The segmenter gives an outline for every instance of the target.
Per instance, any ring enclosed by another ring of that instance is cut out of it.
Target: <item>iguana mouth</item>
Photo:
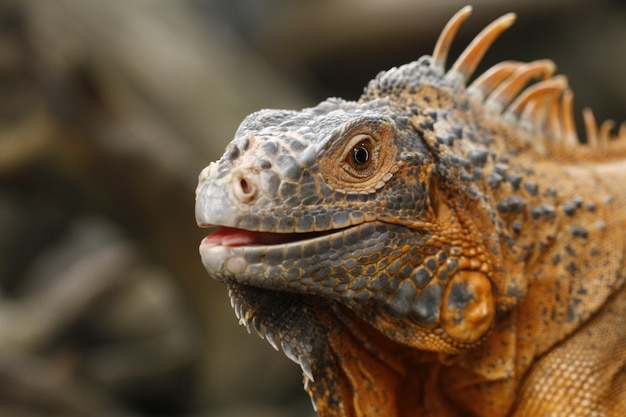
[[[336,272],[344,278],[339,268],[345,260],[363,251],[367,253],[381,250],[391,226],[378,221],[371,221],[343,228],[317,232],[295,233],[283,233],[261,232],[222,226],[203,239],[199,249],[203,264],[208,272],[214,279],[224,282],[233,281],[248,285],[279,291],[289,291],[311,294],[317,293],[323,286],[332,285],[327,279]]]
[[[221,226],[208,235],[202,242],[202,245],[235,247],[242,246],[267,246],[285,244],[313,239],[319,237],[326,236],[340,231],[344,229],[335,229],[318,232],[291,233],[260,232],[243,229]]]

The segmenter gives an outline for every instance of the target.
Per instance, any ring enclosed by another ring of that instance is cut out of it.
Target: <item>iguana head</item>
[[[491,136],[472,131],[472,123],[484,115],[485,106],[500,113],[505,106],[513,116],[532,112],[531,104],[546,98],[549,90],[561,93],[566,87],[562,78],[551,79],[518,96],[530,78],[550,75],[553,67],[550,62],[500,64],[467,88],[466,83],[490,43],[513,22],[512,14],[500,18],[482,32],[449,70],[445,70],[447,51],[460,23],[469,15],[469,7],[456,14],[442,33],[433,55],[380,74],[367,88],[358,102],[331,99],[301,111],[264,110],[246,117],[220,160],[212,163],[201,172],[196,197],[196,218],[201,227],[220,226],[202,241],[199,252],[210,276],[229,285],[233,307],[244,324],[252,325],[302,367],[308,379],[337,380],[346,359],[338,360],[336,333],[371,332],[356,352],[380,349],[373,340],[453,355],[478,345],[488,332],[497,313],[506,311],[523,294],[524,286],[515,265],[522,266],[519,260],[509,262],[506,277],[502,270],[504,241],[497,214],[486,202],[488,189],[481,169],[494,154],[487,150]]]

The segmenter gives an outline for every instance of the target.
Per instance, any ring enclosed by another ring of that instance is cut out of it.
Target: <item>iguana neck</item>
[[[524,259],[524,275],[527,279],[525,295],[510,314],[516,329],[516,350],[525,354],[516,354],[516,372],[519,376],[530,366],[534,359],[568,336],[593,316],[624,281],[626,273],[624,268],[625,244],[623,233],[626,222],[620,213],[626,203],[626,161],[579,165],[561,165],[555,169],[554,164],[521,157],[518,170],[524,170],[535,178],[537,187],[521,187],[514,195],[524,200],[525,208],[518,213],[511,213],[510,206],[503,202],[510,201],[511,195],[507,196],[501,191],[492,194],[508,238],[512,241],[517,255]]]

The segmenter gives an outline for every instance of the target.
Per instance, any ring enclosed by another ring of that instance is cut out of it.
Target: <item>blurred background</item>
[[[300,369],[255,335],[248,335],[232,313],[224,286],[207,278],[196,249],[204,233],[194,222],[194,190],[198,173],[210,161],[218,158],[244,116],[260,108],[302,108],[332,95],[357,100],[365,83],[380,71],[430,53],[446,20],[468,1],[372,0],[109,0],[0,0],[0,415],[26,417],[53,416],[202,416],[213,417],[314,416],[302,387]],[[505,59],[553,58],[576,92],[576,107],[592,106],[598,119],[626,120],[626,7],[623,1],[571,0],[475,1],[474,15],[461,29],[452,58],[490,21],[508,11],[518,12],[518,21],[493,47],[481,69]]]

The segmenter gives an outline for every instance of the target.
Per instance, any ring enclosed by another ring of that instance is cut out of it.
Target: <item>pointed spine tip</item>
[[[606,147],[609,143],[612,138],[611,132],[616,127],[615,121],[609,119],[604,121],[601,125],[598,133],[599,145]]]
[[[509,27],[515,22],[517,18],[517,14],[514,12],[509,12],[501,17],[500,19],[502,22],[503,26],[508,28]]]
[[[467,5],[454,14],[449,20],[442,31],[437,41],[432,55],[434,66],[443,70],[445,70],[446,62],[451,45],[461,24],[467,19],[472,12],[473,9],[471,5]]]
[[[575,125],[573,111],[573,106],[574,94],[568,87],[563,93],[562,97],[561,112],[562,128],[563,142],[571,146],[575,146],[580,143]]]
[[[588,107],[583,108],[583,120],[585,128],[586,138],[588,146],[598,147],[598,128],[596,120],[592,110]]]

